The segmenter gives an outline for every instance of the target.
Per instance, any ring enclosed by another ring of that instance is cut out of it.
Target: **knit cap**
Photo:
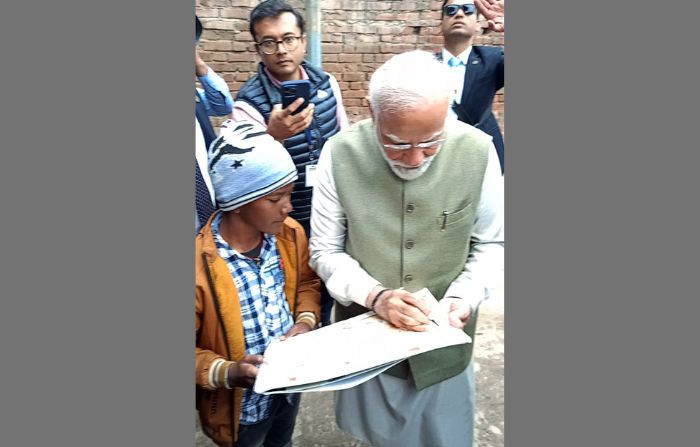
[[[296,166],[284,146],[272,138],[260,124],[248,121],[238,121],[228,120],[221,125],[220,135],[213,141],[208,150],[209,172],[216,198],[218,208],[224,211],[231,211],[260,198],[296,180],[298,176]]]

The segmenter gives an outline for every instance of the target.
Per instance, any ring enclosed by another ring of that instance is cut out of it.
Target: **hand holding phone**
[[[310,97],[310,82],[307,80],[299,80],[295,81],[285,81],[281,83],[282,106],[285,110],[290,105],[298,98],[303,98],[304,100],[303,104],[294,111],[291,115],[295,115],[303,111],[308,106]]]
[[[281,86],[282,105],[278,104],[274,105],[268,120],[268,133],[278,141],[282,142],[286,139],[303,131],[310,126],[313,119],[313,113],[314,105],[309,102],[310,94],[310,83],[307,79],[298,81],[284,81]],[[296,107],[293,112],[290,109]],[[290,108],[293,103],[295,105]]]

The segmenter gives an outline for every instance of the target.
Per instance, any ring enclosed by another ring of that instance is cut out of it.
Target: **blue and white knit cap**
[[[260,198],[296,180],[298,176],[296,166],[284,146],[272,138],[260,124],[248,121],[238,121],[228,120],[222,124],[219,137],[214,140],[208,150],[209,172],[215,194],[217,205],[222,211],[231,211]]]

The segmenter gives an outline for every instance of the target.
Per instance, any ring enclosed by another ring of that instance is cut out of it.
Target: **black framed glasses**
[[[475,4],[470,3],[468,4],[460,4],[462,5],[455,4],[447,5],[443,8],[444,14],[448,16],[452,16],[456,15],[461,8],[465,15],[471,15],[475,13],[476,9]]]
[[[280,40],[267,39],[257,43],[258,46],[264,54],[269,55],[276,54],[279,44],[282,44],[284,48],[288,51],[293,51],[299,46],[299,42],[302,36],[287,36]]]

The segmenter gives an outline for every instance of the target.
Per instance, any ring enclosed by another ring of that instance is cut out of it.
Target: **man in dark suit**
[[[225,82],[212,71],[198,56],[195,49],[196,59],[195,70],[203,87],[201,93],[195,88],[195,204],[195,234],[205,224],[214,210],[215,199],[207,166],[207,148],[216,137],[216,133],[209,119],[209,115],[224,115],[231,112],[232,100]],[[197,45],[202,33],[202,25],[199,19],[195,16],[195,46]]]
[[[492,112],[492,105],[495,94],[504,86],[504,52],[502,47],[486,46],[472,46],[473,40],[478,31],[476,16],[477,11],[487,19],[489,28],[495,31],[504,31],[504,0],[443,0],[441,29],[444,39],[444,49],[437,56],[449,69],[454,84],[452,105],[450,115],[485,132],[491,136],[499,158],[502,174],[504,170],[504,148],[503,137],[497,121]]]

